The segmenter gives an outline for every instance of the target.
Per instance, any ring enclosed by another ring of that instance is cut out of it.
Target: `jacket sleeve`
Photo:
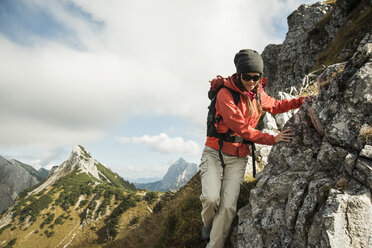
[[[232,96],[228,89],[221,89],[218,94],[216,103],[216,107],[217,113],[221,115],[224,123],[235,133],[242,137],[243,139],[251,141],[255,143],[269,145],[273,145],[275,142],[275,136],[265,133],[260,132],[249,125],[250,117],[244,118],[243,114],[239,108],[235,104]],[[238,104],[242,104],[241,102]]]
[[[306,97],[302,97],[291,99],[277,100],[269,96],[266,92],[263,91],[259,94],[261,94],[261,106],[264,111],[267,111],[273,114],[283,113],[289,111],[289,110],[299,108],[303,103]]]

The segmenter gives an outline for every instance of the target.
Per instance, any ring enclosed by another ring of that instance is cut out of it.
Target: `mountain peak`
[[[70,156],[60,167],[60,169],[65,170],[71,171],[75,169],[77,169],[88,174],[90,174],[94,177],[98,179],[100,178],[98,172],[98,170],[96,166],[97,161],[93,158],[91,156],[84,148],[84,147],[80,145],[76,145],[73,149]]]
[[[56,168],[52,168],[50,178],[37,188],[30,193],[37,193],[39,192],[59,179],[63,177],[73,171],[77,170],[81,173],[85,173],[97,179],[100,179],[98,170],[96,165],[98,162],[93,158],[91,156],[81,145],[76,145],[73,149],[68,159],[64,161],[61,165]]]
[[[149,190],[169,191],[170,190],[175,191],[187,183],[187,181],[193,177],[197,173],[198,169],[197,164],[188,162],[182,158],[180,158],[170,166],[166,174],[162,180],[155,182],[149,183],[137,184],[137,188],[145,188]]]
[[[180,158],[173,164],[186,163],[187,163],[187,161],[181,157],[182,158]]]
[[[87,152],[83,146],[79,145],[75,145],[72,151],[72,153],[76,153],[76,154],[84,156],[86,158],[92,158],[89,152]]]

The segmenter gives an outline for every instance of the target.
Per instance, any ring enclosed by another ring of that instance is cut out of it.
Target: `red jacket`
[[[252,103],[253,107],[252,114],[248,115],[248,94],[239,90],[234,83],[232,77],[223,79],[224,86],[240,93],[240,100],[237,106],[235,104],[231,93],[228,89],[223,88],[218,92],[216,104],[216,115],[221,115],[222,119],[217,127],[217,131],[220,133],[225,133],[228,129],[232,130],[234,134],[252,142],[260,144],[271,145],[275,144],[275,136],[267,133],[263,133],[255,129],[256,126],[260,118],[257,107],[257,98],[253,98]],[[267,111],[273,114],[283,113],[293,109],[299,108],[302,104],[305,98],[303,97],[287,100],[277,100],[266,94],[260,84],[258,92],[259,92],[261,99],[261,107],[263,111]],[[249,144],[224,142],[222,152],[239,157],[243,157],[250,154]],[[218,138],[214,137],[207,137],[206,146],[219,150]]]

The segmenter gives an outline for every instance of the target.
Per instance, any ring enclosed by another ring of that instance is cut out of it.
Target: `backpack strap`
[[[244,140],[240,137],[230,135],[228,134],[232,132],[230,129],[226,132],[228,133],[218,133],[217,135],[219,139],[218,141],[219,145],[219,157],[221,161],[222,167],[225,168],[225,165],[222,153],[223,141],[232,142],[236,141],[234,140],[228,140],[234,137],[239,138],[241,138],[241,144]],[[237,107],[240,100],[240,96],[239,92],[237,92],[231,89],[226,87],[230,92],[233,98],[235,104]],[[217,119],[218,123],[222,118],[221,116],[217,116],[218,120]]]
[[[227,88],[230,92],[233,98],[235,105],[237,106],[240,100],[240,93],[229,88]]]

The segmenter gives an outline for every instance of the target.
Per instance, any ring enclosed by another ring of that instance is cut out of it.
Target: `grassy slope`
[[[74,245],[77,247],[103,247],[100,243],[105,242],[107,228],[110,222],[118,216],[120,225],[112,227],[119,232],[125,229],[135,216],[145,216],[149,214],[146,201],[142,200],[142,196],[137,195],[125,190],[121,187],[116,187],[101,183],[96,185],[91,177],[84,173],[79,174],[76,170],[61,179],[38,194],[26,198],[26,194],[21,194],[13,210],[15,217],[9,226],[0,230],[0,247],[4,247],[12,240],[16,238],[14,247],[55,247],[59,244],[63,246],[73,240],[70,244],[70,247]],[[101,208],[99,203],[103,203],[105,199],[109,199],[108,206],[103,209],[109,210],[104,214],[99,214]],[[90,211],[93,215],[89,215],[88,219],[89,223],[83,228],[81,228],[81,222],[85,223],[87,210],[90,206],[94,206]],[[87,202],[83,205],[79,204],[78,200],[81,196]],[[50,201],[40,204],[40,198],[54,199]],[[130,201],[130,204],[122,204]],[[123,205],[127,207],[120,209]],[[28,216],[34,216],[30,219]]]
[[[114,186],[119,187],[120,187],[133,191],[136,189],[134,185],[134,184],[131,183],[125,180],[120,176],[116,173],[112,172],[109,168],[107,168],[100,163],[96,163],[97,168],[107,179],[111,181]]]
[[[191,247],[195,248],[200,247],[205,247],[206,243],[201,240],[200,234],[202,223],[200,214],[201,210],[201,204],[199,198],[201,193],[200,174],[198,173],[183,187],[174,195],[168,194],[163,195],[168,198],[161,202],[162,207],[157,206],[154,210],[158,209],[156,213],[145,219],[131,232],[122,236],[117,240],[103,247],[114,248],[125,247],[129,248],[152,247]],[[249,178],[243,184],[238,204],[238,208],[247,204],[250,190],[254,187],[255,181]],[[226,248],[231,246],[228,239],[225,245]]]

